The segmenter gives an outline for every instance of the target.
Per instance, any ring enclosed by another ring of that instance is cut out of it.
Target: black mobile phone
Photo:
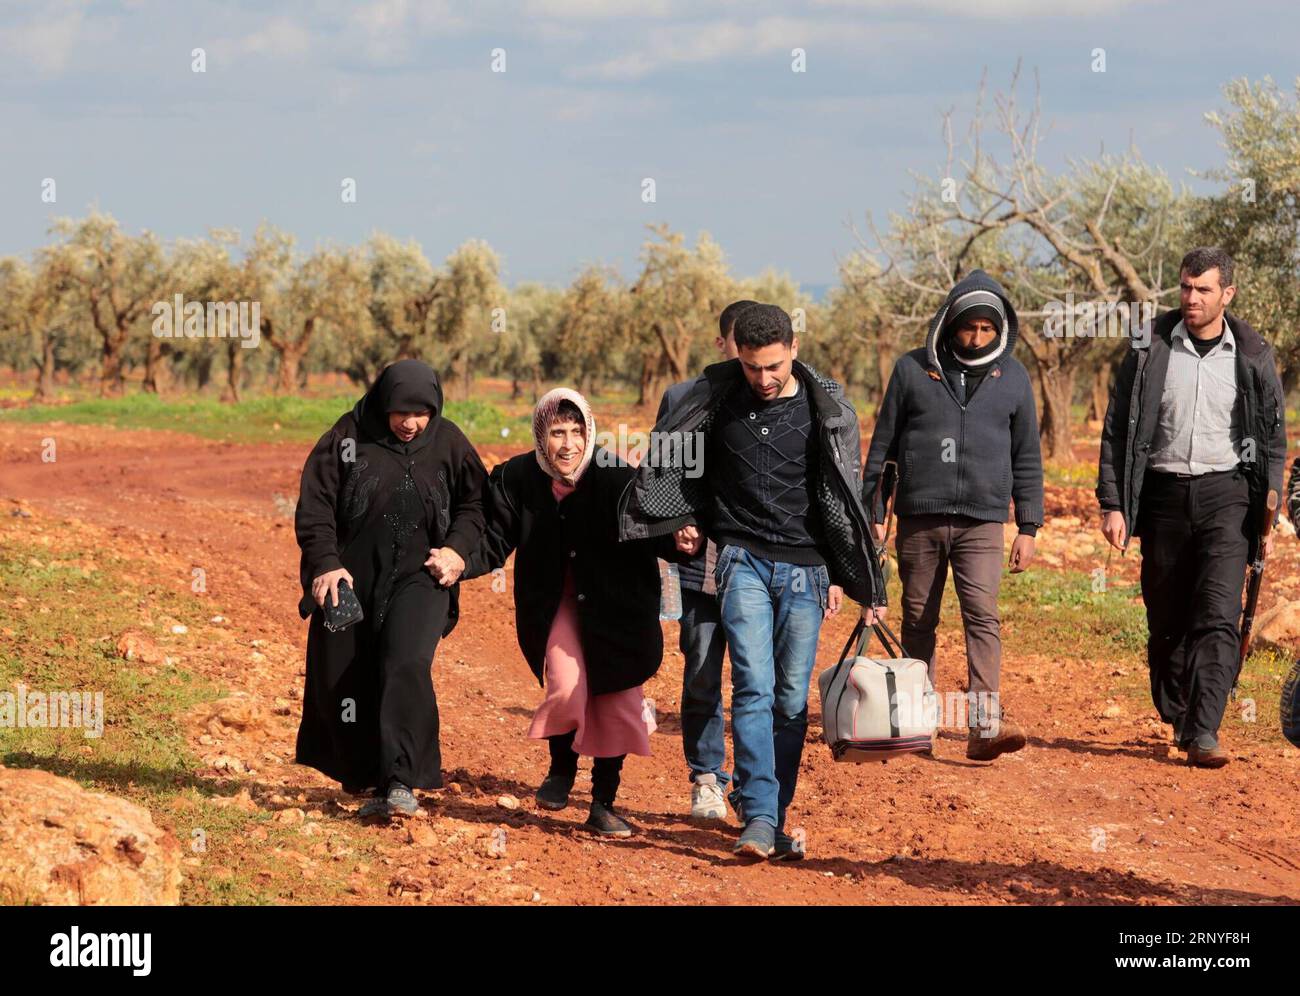
[[[360,621],[364,618],[362,607],[354,591],[346,579],[340,579],[337,586],[338,594],[338,605],[333,605],[328,591],[326,592],[325,601],[322,607],[324,626],[329,632],[339,632]]]

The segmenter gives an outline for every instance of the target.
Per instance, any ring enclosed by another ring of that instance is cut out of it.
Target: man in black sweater
[[[866,622],[884,617],[884,591],[860,498],[858,418],[839,387],[797,362],[798,343],[788,315],[777,306],[760,304],[741,311],[734,327],[739,359],[706,369],[705,379],[657,429],[704,432],[706,441],[704,487],[697,492],[674,469],[658,475],[649,467],[629,499],[629,535],[650,508],[671,527],[676,512],[688,510],[719,548],[714,570],[721,620],[732,662],[732,723],[737,777],[745,827],[734,850],[740,857],[797,860],[804,853],[785,829],[786,812],[794,796],[807,726],[807,696],[822,620],[839,610],[845,589],[862,603]],[[702,542],[701,528],[690,523],[677,529],[679,550],[696,554]]]
[[[968,666],[967,757],[987,761],[1025,746],[1025,733],[1004,714],[1000,702],[1001,641],[997,599],[1001,575],[1004,524],[1013,498],[1019,533],[1012,545],[1008,566],[1013,573],[1023,571],[1033,558],[1035,533],[1043,520],[1043,481],[1038,429],[1032,387],[1027,371],[1012,354],[1019,331],[1015,311],[1000,284],[978,268],[954,286],[930,324],[926,345],[901,357],[892,373],[868,454],[862,501],[873,510],[873,533],[877,544],[885,540],[885,489],[879,486],[887,461],[899,467],[895,509],[899,521],[896,548],[902,586],[902,644],[910,656],[929,662],[931,682],[936,678],[935,636],[948,567],[952,569],[964,627]]]

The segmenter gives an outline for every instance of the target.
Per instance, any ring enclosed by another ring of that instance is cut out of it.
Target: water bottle
[[[661,591],[660,620],[664,621],[679,620],[682,615],[682,598],[679,574],[677,565],[660,559],[659,564]]]

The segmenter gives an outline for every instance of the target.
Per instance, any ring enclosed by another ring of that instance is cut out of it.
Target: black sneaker
[[[552,811],[562,810],[568,806],[570,792],[573,786],[576,775],[564,775],[551,773],[546,777],[536,793],[535,800],[541,808]]]
[[[390,815],[389,807],[386,798],[376,796],[367,801],[358,809],[358,818],[363,820],[374,819],[387,819]]]
[[[727,793],[727,799],[734,811],[738,822],[743,827],[745,822],[742,810],[742,804],[740,790],[733,785],[733,789]]]
[[[781,831],[776,831],[774,849],[770,856],[770,860],[791,862],[802,860],[805,856],[805,849],[801,841],[798,845],[791,836]]]
[[[588,818],[583,827],[603,837],[626,838],[633,836],[633,827],[615,813],[612,806],[608,806],[593,800]]]
[[[386,796],[386,804],[390,814],[402,816],[414,816],[420,813],[420,806],[410,787],[395,779],[390,784]]]

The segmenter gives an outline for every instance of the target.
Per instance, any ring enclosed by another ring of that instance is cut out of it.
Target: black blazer
[[[663,641],[659,617],[660,587],[657,557],[679,560],[672,537],[620,543],[618,537],[618,506],[621,493],[632,480],[637,470],[599,448],[572,494],[557,504],[551,489],[551,478],[539,468],[534,451],[516,456],[493,469],[486,488],[487,524],[480,544],[468,560],[462,581],[502,568],[511,551],[516,552],[514,587],[518,644],[535,676],[542,682],[547,639],[563,593],[566,568],[572,566],[576,583],[579,629],[590,694],[608,694],[641,685],[656,673],[662,661]]]

